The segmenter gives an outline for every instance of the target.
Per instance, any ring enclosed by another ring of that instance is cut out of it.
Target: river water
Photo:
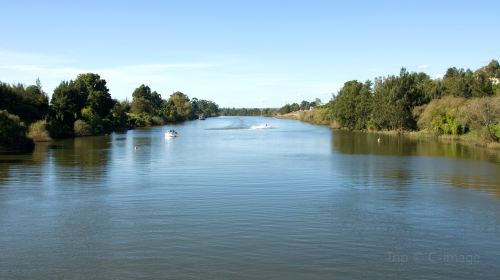
[[[122,134],[72,139],[37,145],[34,153],[26,155],[0,155],[0,279],[500,279],[500,158],[488,151],[456,144],[414,140],[402,137],[338,131],[295,121],[255,117],[218,117],[171,126],[132,130]],[[179,131],[179,138],[165,139],[164,134],[169,128]]]

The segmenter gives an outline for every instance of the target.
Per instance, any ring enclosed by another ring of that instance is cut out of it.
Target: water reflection
[[[437,140],[421,139],[412,138],[408,136],[391,135],[372,133],[341,131],[334,131],[332,139],[332,149],[337,152],[351,154],[369,154],[399,156],[440,156],[456,158],[493,161],[494,162],[500,162],[500,159],[497,154],[482,148],[463,145],[456,142],[450,142],[446,143]],[[376,141],[379,137],[381,141]]]
[[[1,184],[10,179],[17,179],[19,180],[28,179],[32,177],[41,176],[43,173],[43,166],[47,159],[47,153],[51,143],[45,142],[43,143],[38,143],[32,153],[22,154],[4,154],[0,155],[0,188]],[[27,173],[24,169],[29,170]]]
[[[356,163],[346,166],[347,170],[353,168],[352,173],[361,174],[370,174],[381,179],[386,178],[390,181],[396,180],[399,186],[404,185],[406,181],[429,182],[441,182],[451,184],[455,186],[485,191],[500,197],[500,174],[498,164],[499,160],[498,155],[485,149],[467,146],[457,143],[444,143],[427,139],[415,139],[403,136],[343,131],[334,131],[332,135],[331,146],[333,152],[338,153],[361,156],[353,159]]]
[[[106,173],[106,169],[109,159],[109,154],[111,147],[112,138],[108,136],[85,137],[63,140],[55,142],[50,150],[51,157],[56,165],[60,167],[55,169],[58,177],[62,179],[74,179],[80,181],[97,181],[103,178]]]

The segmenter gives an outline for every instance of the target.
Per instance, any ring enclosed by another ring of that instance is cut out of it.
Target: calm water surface
[[[445,144],[386,136],[378,143],[374,134],[334,132],[326,128],[288,120],[247,117],[220,117],[173,126],[134,130],[108,136],[73,139],[38,145],[34,153],[27,155],[0,155],[0,279],[500,279],[500,159],[486,151],[453,144]],[[174,127],[181,136],[175,139],[164,140],[163,132]],[[272,129],[251,129],[266,122]]]

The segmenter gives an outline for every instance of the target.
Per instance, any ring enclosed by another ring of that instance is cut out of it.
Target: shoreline
[[[44,138],[33,137],[27,136],[27,138],[32,140],[34,144],[39,143],[48,143],[53,142],[59,140],[63,140],[81,138],[94,137],[111,135],[113,133],[126,133],[131,130],[142,129],[171,125],[176,124],[174,125],[180,124],[185,122],[196,121],[199,119],[194,119],[192,120],[187,120],[179,122],[170,122],[162,124],[158,124],[143,126],[138,126],[130,128],[124,129],[118,129],[113,131],[109,133],[90,135],[75,135],[71,137],[53,138],[49,136],[48,138],[44,137]],[[211,117],[207,117],[207,118],[211,118],[215,116],[209,116]]]

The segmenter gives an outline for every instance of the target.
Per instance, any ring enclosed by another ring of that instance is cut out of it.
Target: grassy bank
[[[328,126],[334,129],[339,129],[340,127],[338,123],[334,120],[329,118],[327,115],[329,109],[320,107],[312,110],[300,111],[291,112],[286,114],[278,114],[274,117],[285,119],[289,119],[302,121],[314,124],[324,125]]]

